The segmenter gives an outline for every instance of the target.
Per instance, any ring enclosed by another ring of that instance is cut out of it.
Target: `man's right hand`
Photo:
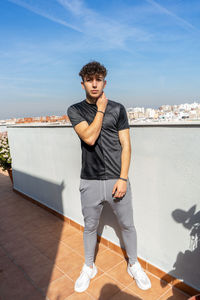
[[[104,91],[102,94],[98,99],[96,103],[96,104],[98,108],[98,110],[100,110],[104,112],[105,112],[107,106],[108,100],[106,97]]]

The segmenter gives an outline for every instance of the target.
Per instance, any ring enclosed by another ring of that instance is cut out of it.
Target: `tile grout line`
[[[86,291],[88,290],[84,291],[84,293],[88,295],[90,298],[90,300],[99,300],[96,298],[91,294]],[[71,296],[72,295],[75,293],[78,293],[74,291],[71,295],[67,296],[68,297],[62,300],[68,300]]]
[[[144,299],[141,299],[141,295],[139,295],[134,291],[130,289],[128,289],[132,292],[134,292],[134,296],[136,296],[142,300]],[[124,291],[129,288],[127,286],[121,290],[121,291],[119,292]],[[157,300],[157,299],[156,298],[156,300]]]
[[[91,297],[91,300],[97,300],[94,296],[89,293],[90,292],[85,291],[85,293]]]
[[[170,291],[171,287],[169,287],[169,289],[161,295],[157,298],[159,299],[155,299],[157,300],[162,299],[160,298],[164,296]]]
[[[66,273],[55,263],[52,264],[54,265],[58,268],[60,272],[64,274],[60,277],[50,282],[54,282],[65,276],[66,277],[72,281],[73,282],[75,281]],[[68,248],[74,252],[82,258],[83,257],[79,252],[63,242],[63,241],[60,240],[59,242],[63,244],[64,246]],[[43,255],[48,259],[51,264],[52,262],[52,260],[44,253],[46,252],[42,252],[38,247],[31,243],[34,248],[38,250],[39,253]],[[31,240],[27,238],[28,237],[22,235],[22,236],[27,242],[31,242]],[[105,249],[102,252],[102,253],[108,250],[106,246],[105,245]],[[25,274],[29,277],[23,269],[22,267],[23,272],[25,272]],[[104,273],[104,272],[100,267],[99,269]],[[18,266],[17,264],[13,262],[14,264]],[[103,274],[98,277],[98,278],[103,275]],[[20,265],[19,267],[21,268]],[[13,259],[14,261],[14,258]]]
[[[104,275],[106,275],[111,278],[116,282],[119,283],[119,282],[107,273],[107,272],[111,270],[117,266],[121,263],[122,263],[122,261],[118,263],[106,271],[105,271],[100,267],[96,265],[97,269],[99,269],[102,273],[102,274],[98,276],[99,277],[93,279],[93,281],[95,281],[100,278]]]
[[[126,260],[126,259],[123,254],[121,254],[114,250],[108,247],[109,250],[115,254],[116,254]],[[116,246],[117,246],[117,245],[116,244]]]
[[[116,267],[124,261],[121,261],[119,262],[112,267],[106,271],[104,272],[107,273],[109,271],[111,271]]]
[[[127,288],[128,287],[116,279],[111,275],[106,272],[104,273],[113,280],[120,285],[124,286],[123,287],[123,288]],[[129,284],[130,285],[133,283]]]
[[[129,288],[130,284],[131,285],[133,284],[131,283],[128,285],[127,286],[118,281],[118,280],[108,273],[110,271],[116,267],[123,262],[121,261],[106,271],[103,271],[101,268],[97,267],[103,272],[98,278],[102,277],[105,274],[112,279],[117,283],[124,287],[123,288],[122,290]],[[55,263],[54,265],[63,273],[63,276],[60,277],[50,282],[55,282],[61,278],[65,276],[73,282],[74,282],[72,278],[69,276]],[[65,245],[65,247],[66,247],[72,250],[78,254],[78,255],[82,257],[78,252],[61,241],[61,243]],[[170,289],[170,286],[169,289],[158,298],[159,299],[167,293]],[[107,248],[106,246],[102,253],[111,249],[105,249]],[[33,247],[36,248],[42,254],[44,255],[37,247]],[[93,297],[90,293],[89,295],[91,298],[91,296]],[[3,247],[3,249],[5,253],[5,249]],[[50,259],[45,255],[47,257],[48,261]],[[153,276],[156,277],[158,280],[157,276]],[[115,251],[114,254],[116,254]],[[27,241],[26,237],[25,238]],[[112,249],[111,251],[113,252]],[[52,262],[51,259],[50,261]]]
[[[115,281],[121,285],[122,285],[125,287],[121,290],[123,290],[130,287],[133,283],[136,284],[135,280],[134,279],[133,277],[132,280],[133,278],[133,282],[127,285],[127,286],[123,284],[116,279],[111,275],[106,272],[113,270],[111,269],[113,269],[118,265],[121,263],[121,262],[119,263],[115,266],[105,272],[104,273]],[[157,300],[158,300],[163,296],[171,289],[171,285],[169,284],[167,284],[169,287],[166,292],[165,292],[160,296],[159,297]],[[153,277],[157,277],[155,278],[159,280],[161,279],[156,276]],[[139,297],[141,297],[136,293],[134,294]],[[150,273],[152,275],[149,271],[148,273]]]
[[[155,277],[157,280],[161,281],[161,279],[150,272],[146,270],[145,269],[145,274],[147,271],[150,275],[151,273],[151,276]],[[158,299],[155,300],[161,299],[159,298],[164,295],[166,294],[164,293],[166,293],[170,290],[171,286],[171,284],[167,283],[168,287],[169,285],[169,290],[168,288],[166,292],[164,292],[161,296],[160,295]],[[126,287],[128,288],[134,283],[131,283]],[[133,277],[133,281],[135,284],[136,285],[137,285],[135,280]],[[139,295],[136,296],[141,297]]]
[[[150,272],[149,270],[145,270],[145,272],[150,273],[148,274],[152,274],[150,275],[161,281],[163,281],[167,283],[167,285],[171,286],[170,287],[174,286],[172,284],[163,279],[162,279],[156,275]]]
[[[68,279],[73,282],[72,278],[71,278],[65,273],[63,273],[63,272],[60,268],[60,271],[62,271],[63,275],[56,279],[52,281],[50,281],[48,286],[42,287],[44,288],[49,287],[49,285],[61,279],[62,278],[66,277]]]
[[[108,246],[106,246],[106,245],[102,243],[97,241],[97,244],[100,244],[104,246],[105,248],[102,252],[106,251],[107,250],[108,250],[117,255],[120,257],[124,258],[125,259],[124,255],[119,253],[116,251],[112,249]],[[70,224],[66,224],[73,228],[78,232],[83,233],[80,229],[77,228]],[[69,246],[73,251],[78,252],[72,248]],[[60,241],[64,243],[66,242],[62,241]],[[63,223],[65,223],[64,221]]]
[[[71,247],[67,244],[66,245],[64,241],[61,241],[61,243],[62,243],[66,246],[77,254],[82,257],[84,257],[84,255],[82,255],[78,252],[79,251]],[[105,252],[106,251],[111,249],[107,249],[107,248],[105,245],[106,249],[102,250],[101,253]]]
[[[131,283],[128,285],[127,286],[118,281],[118,280],[109,274],[107,273],[110,271],[120,264],[122,263],[122,261],[118,263],[106,271],[104,271],[102,269],[98,267],[101,271],[103,271],[103,272],[98,278],[102,277],[105,274],[112,279],[117,283],[123,286],[123,289],[128,288],[129,288],[130,284],[131,285],[133,284]],[[55,263],[54,265],[61,271],[62,274],[63,272],[63,276],[60,277],[50,282],[55,282],[61,278],[65,276],[66,277],[72,281],[73,282],[74,282],[72,278],[68,275]],[[65,247],[67,247],[75,252],[80,256],[82,257],[83,256],[79,254],[78,251],[75,250],[67,245],[61,241],[61,243],[65,245]],[[115,255],[116,253],[110,249],[104,249],[102,253],[108,250],[111,250]],[[36,247],[35,247],[40,253],[44,255],[44,253],[43,253]],[[45,255],[47,257],[48,261],[50,259]],[[162,295],[161,295],[162,297],[165,293]],[[121,257],[123,256],[118,255]],[[51,259],[50,261],[52,262]],[[168,290],[167,291],[168,293]]]
[[[3,250],[6,254],[5,254],[16,267],[22,272],[24,276],[27,280],[39,293],[43,295],[43,292],[42,291],[35,283],[28,275],[23,268],[14,261],[15,259],[10,255],[8,254],[10,253],[7,253],[2,245],[0,245]]]
[[[121,257],[124,257],[115,251],[116,250],[111,249],[107,246],[103,244],[101,244],[105,246],[105,248],[102,252],[102,253],[106,251],[107,250],[109,250],[118,255]],[[66,247],[67,247],[76,253],[80,256],[82,257],[82,255],[78,253],[78,251],[72,248],[66,244],[62,241],[60,240],[59,242],[63,243],[65,246]],[[106,273],[116,267],[116,266],[121,263],[119,263],[113,267],[105,272],[104,271],[102,272],[115,280],[115,281],[119,282],[119,281],[115,279],[111,276],[108,274]],[[147,270],[145,271],[147,271],[153,276],[159,279],[159,280],[162,279],[158,277],[152,273]],[[49,259],[49,257],[45,255],[45,253],[40,251],[38,248],[33,245],[33,246]],[[58,267],[59,266],[55,264],[56,267],[63,273],[63,271]],[[160,296],[159,299],[164,295],[166,294],[164,292],[163,295]],[[74,228],[78,231],[80,231],[80,229]],[[67,224],[71,227],[73,225],[69,224]],[[129,287],[132,283],[127,286],[125,287]],[[63,274],[66,275],[68,277],[66,273]],[[69,277],[69,280],[70,278],[73,282],[73,280]],[[167,284],[171,286],[169,283]],[[9,231],[10,232],[13,230]],[[51,259],[50,261],[52,262]],[[169,291],[168,289],[167,291]],[[26,236],[25,237],[26,239]]]
[[[107,247],[104,243],[100,242],[103,245],[109,250],[122,257],[125,258],[126,261],[126,257],[124,257],[123,253],[121,254],[117,251],[109,247],[109,244]],[[151,272],[145,267],[146,268],[142,268],[146,271],[145,272],[147,271],[153,276],[160,280],[164,280],[160,277],[159,277],[153,273]],[[181,289],[177,288],[179,290],[183,293],[186,293],[184,294],[188,295],[190,294]],[[75,228],[80,231],[82,231],[82,230],[74,226],[70,223],[67,223],[71,226]],[[147,265],[149,264],[147,260],[146,262],[145,260],[141,258],[146,264]],[[167,284],[171,286],[172,288],[173,286],[173,284],[167,282]],[[121,247],[115,244],[114,245],[120,248]],[[107,241],[109,242],[108,245],[109,243],[114,244],[110,241]]]
[[[121,285],[125,288],[126,288],[126,286],[118,281],[118,280],[113,277],[109,274],[107,272],[112,270],[113,269],[121,263],[123,262],[120,262],[114,266],[106,271],[105,271],[99,267],[97,266],[100,271],[102,271],[102,274],[98,277],[95,279],[95,277],[93,281],[95,281],[100,278],[104,275],[106,275],[116,282],[117,283]]]
[[[66,246],[71,250],[77,254],[81,257],[83,257],[79,252],[67,244],[66,245],[64,241],[61,241],[61,243],[62,243]]]
[[[62,274],[63,272],[63,276],[62,276],[57,279],[51,282],[55,282],[61,278],[65,276],[71,280],[72,281],[73,281],[67,274],[62,271],[63,270],[59,268],[57,264],[54,265],[61,271]],[[69,246],[62,241],[61,242],[61,243],[76,253],[80,256],[82,257],[82,255],[75,249]],[[50,261],[48,256],[46,256],[44,252],[41,252],[39,248],[33,244],[31,243],[34,248],[38,250],[38,252],[45,256]],[[11,260],[17,267],[23,270],[23,274],[24,273],[27,275],[26,273],[18,264],[14,263],[15,262]],[[110,249],[104,245],[105,247],[105,248],[102,252],[102,253],[106,251],[107,250],[112,250]],[[26,239],[24,240],[31,241],[25,236],[24,236],[22,237]],[[90,297],[94,298],[93,296],[89,294]],[[3,247],[4,251],[6,250]],[[104,273],[103,271],[102,276]],[[100,270],[102,269],[100,268],[99,268]],[[35,217],[34,220],[36,219]],[[10,231],[12,231],[11,229]]]
[[[58,278],[54,280],[49,282],[49,284],[56,281],[61,278],[65,276],[66,277],[73,282],[72,278],[67,275],[55,262],[54,264],[50,258],[49,260],[49,257],[42,252],[38,247],[31,243],[34,248],[38,250],[39,253],[43,255],[48,259],[51,264],[52,262],[54,267],[55,265],[57,269],[58,268],[61,273],[63,273],[63,275]],[[33,283],[33,286],[43,294],[42,288],[37,287],[35,284],[22,267],[14,262],[15,258],[11,256],[8,256],[9,258],[12,262],[13,263],[20,269],[21,269],[24,274],[25,274],[28,279],[30,279],[31,283]],[[25,237],[27,236],[23,236],[27,242],[32,242],[27,238]],[[4,246],[0,245],[3,249],[4,253],[5,251]],[[53,271],[53,266],[52,269]],[[43,288],[45,288],[44,286]],[[48,298],[47,300],[49,300]]]

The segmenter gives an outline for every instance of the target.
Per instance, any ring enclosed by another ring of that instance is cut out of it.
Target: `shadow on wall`
[[[142,298],[140,298],[137,296],[132,295],[124,291],[121,291],[119,287],[117,285],[111,284],[105,284],[101,290],[100,296],[99,296],[98,300],[112,299],[115,300],[142,300]]]
[[[1,198],[1,229],[4,229],[1,233],[2,242],[2,246],[14,263],[19,266],[26,278],[33,283],[36,288],[43,291],[44,295],[37,299],[46,299],[49,284],[55,276],[55,266],[54,266],[60,242],[64,237],[66,233],[63,229],[63,221],[56,216],[50,213],[46,210],[39,207],[30,201],[24,199],[23,196],[10,192],[8,193],[12,196],[8,200],[5,196],[4,206]],[[32,199],[36,199],[46,206],[49,200],[50,207],[54,206],[63,211],[62,206],[62,192],[64,187],[63,182],[59,185],[25,173],[15,170],[13,172],[16,191],[23,191],[24,195],[30,196]],[[10,293],[15,293],[15,299],[19,299],[22,294],[18,295],[18,290],[12,291],[7,288],[5,290],[5,299],[9,298]],[[21,283],[21,290],[24,289],[24,293],[27,292],[26,282],[24,279]],[[11,281],[14,277],[10,273]],[[57,278],[60,274],[56,274]]]
[[[65,187],[64,180],[59,184],[34,176],[22,172],[17,170],[13,170],[14,184],[14,188],[19,191],[23,191],[21,192],[28,196],[29,196],[33,199],[51,208],[63,214],[64,214],[63,208],[63,204],[62,193]]]
[[[187,250],[183,253],[184,252],[179,252],[177,256],[176,261],[173,266],[173,270],[169,272],[170,275],[181,280],[185,283],[191,286],[191,282],[195,289],[200,290],[200,211],[196,211],[196,204],[187,211],[181,209],[177,209],[172,212],[172,216],[174,220],[178,223],[183,225],[185,229],[189,231],[190,242],[188,246],[189,250]],[[182,283],[175,285],[178,287]]]

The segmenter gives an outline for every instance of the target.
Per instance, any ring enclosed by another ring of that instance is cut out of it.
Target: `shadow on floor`
[[[142,300],[142,298],[140,298],[137,296],[132,295],[124,291],[120,290],[120,289],[117,285],[111,284],[105,284],[101,290],[100,296],[99,296],[98,300]],[[113,295],[115,296],[110,296]]]
[[[46,294],[51,281],[64,275],[59,269],[54,266],[59,244],[63,230],[63,222],[57,217],[47,211],[28,201],[21,196],[13,192],[9,177],[1,173],[0,176],[0,296],[4,299],[21,299],[19,300],[35,299],[39,300],[46,299]],[[50,195],[56,194],[56,198],[51,197],[51,205],[55,200],[55,206],[62,209],[62,196],[63,184],[59,185],[22,173],[20,174],[23,184],[31,185],[31,188],[38,193],[41,201],[48,201]]]

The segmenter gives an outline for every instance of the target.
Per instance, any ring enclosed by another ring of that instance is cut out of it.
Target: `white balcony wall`
[[[166,272],[182,280],[195,288],[200,289],[200,181],[199,177],[200,171],[200,129],[199,125],[147,126],[131,126],[132,158],[129,176],[132,188],[135,225],[138,233],[138,256]],[[67,126],[36,126],[13,126],[8,128],[9,140],[13,162],[14,188],[66,216],[82,225],[83,221],[81,210],[79,190],[79,183],[81,159],[80,142],[72,128]],[[103,211],[99,227],[99,232],[102,236],[118,245],[123,245],[118,225],[112,212],[109,208]]]

